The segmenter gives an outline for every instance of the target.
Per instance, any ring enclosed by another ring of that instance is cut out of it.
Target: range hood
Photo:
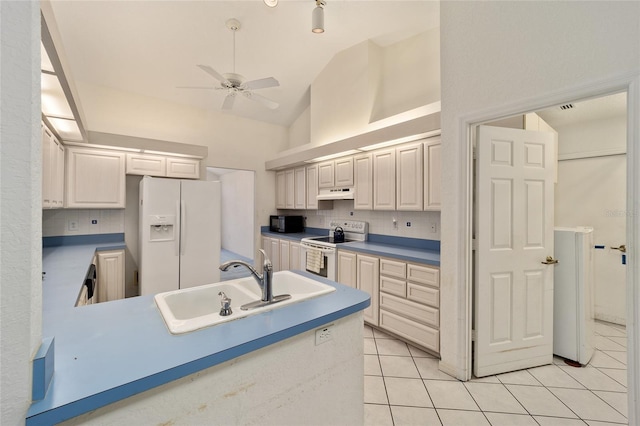
[[[319,193],[317,196],[317,201],[330,200],[354,200],[354,187],[347,187],[345,188],[338,188],[324,189],[320,189]]]

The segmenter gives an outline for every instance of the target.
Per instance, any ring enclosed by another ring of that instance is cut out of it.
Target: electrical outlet
[[[435,223],[431,223],[430,226],[431,233],[436,233],[437,231],[437,224]]]
[[[333,323],[329,325],[324,327],[316,330],[315,335],[315,345],[319,345],[328,341],[332,340],[333,327]]]
[[[68,223],[68,230],[71,231],[78,231],[78,221],[74,220],[69,220]]]

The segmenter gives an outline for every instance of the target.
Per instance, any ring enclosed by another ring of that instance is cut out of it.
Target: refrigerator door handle
[[[181,238],[182,230],[178,228],[177,232],[174,229],[175,235],[174,233],[174,238],[175,244],[174,242],[176,256],[180,256],[180,247],[182,236]],[[177,219],[174,228],[178,227],[178,224],[181,224],[182,220],[182,219],[180,215],[181,211],[180,206],[180,201],[176,201],[176,217]]]
[[[180,203],[181,210],[180,219],[180,225],[181,233],[180,231],[181,238],[181,242],[180,247],[181,255],[184,255],[186,243],[186,205],[184,200],[181,200]]]

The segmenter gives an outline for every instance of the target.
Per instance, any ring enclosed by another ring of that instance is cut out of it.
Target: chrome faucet
[[[263,265],[263,273],[261,274],[250,264],[241,260],[232,260],[225,262],[219,266],[219,269],[223,271],[227,271],[229,267],[245,266],[250,271],[254,279],[256,280],[262,291],[262,296],[261,300],[243,305],[240,309],[246,310],[267,305],[273,303],[288,299],[292,296],[288,295],[283,295],[273,296],[272,291],[272,287],[273,265],[263,249],[259,249],[262,255]]]

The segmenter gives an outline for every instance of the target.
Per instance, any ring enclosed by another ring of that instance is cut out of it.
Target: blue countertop
[[[437,250],[432,250],[420,249],[380,243],[370,242],[350,242],[339,245],[339,250],[359,252],[380,256],[384,256],[406,261],[436,266],[440,266],[440,252]]]
[[[390,257],[406,261],[436,266],[440,266],[440,245],[439,241],[427,240],[379,235],[370,234],[370,241],[360,242],[346,242],[338,245],[339,250],[359,252],[385,257]],[[321,230],[321,232],[314,228],[311,232],[286,234],[275,233],[263,230],[262,235],[274,238],[285,239],[299,242],[302,238],[313,237],[320,235],[328,235],[329,230]]]
[[[55,337],[55,373],[44,399],[32,403],[27,415],[27,425],[54,424],[237,357],[360,311],[370,305],[369,297],[366,293],[296,270],[300,274],[336,287],[337,291],[321,297],[289,305],[282,308],[181,335],[170,334],[152,296],[143,296],[80,307],[74,307],[82,282],[95,251],[125,247],[123,243],[69,245],[43,248],[43,271],[47,272],[43,285],[43,338]]]

